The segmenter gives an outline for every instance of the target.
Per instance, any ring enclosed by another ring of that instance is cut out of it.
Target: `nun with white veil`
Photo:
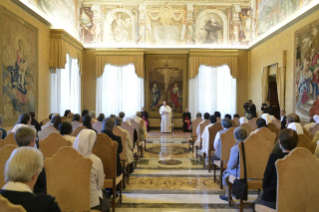
[[[304,134],[303,129],[300,123],[294,122],[293,123],[289,123],[287,127],[287,129],[291,129],[297,132],[297,134]]]
[[[319,123],[319,115],[315,115],[311,118],[310,122],[311,123],[309,123],[305,125],[304,124],[304,129],[308,131],[309,132],[311,127],[312,127]]]
[[[73,147],[81,154],[85,157],[91,159],[93,163],[92,165],[90,177],[90,204],[91,210],[98,210],[104,212],[110,212],[110,205],[105,193],[103,191],[104,180],[105,176],[102,160],[91,152],[95,144],[97,137],[97,135],[95,131],[88,129],[83,129],[79,134],[75,140]]]
[[[267,113],[265,113],[261,115],[261,119],[262,118],[266,121],[266,125],[267,125],[272,122],[272,120],[269,114]]]
[[[240,120],[239,121],[240,125],[244,124],[245,123],[249,123],[248,119],[246,117],[242,117],[238,119]]]

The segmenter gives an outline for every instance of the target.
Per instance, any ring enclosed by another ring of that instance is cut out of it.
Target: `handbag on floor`
[[[243,163],[244,167],[244,178],[242,179],[237,179],[237,172],[236,174],[236,178],[234,181],[232,188],[232,195],[235,199],[239,199],[246,200],[248,199],[248,195],[247,180],[246,171],[245,154],[244,146],[243,142],[240,142],[242,146]],[[239,153],[238,155],[238,165],[239,163]]]

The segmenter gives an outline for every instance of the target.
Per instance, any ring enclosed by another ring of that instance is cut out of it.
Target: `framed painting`
[[[0,36],[1,44],[0,53],[0,73],[2,76],[2,82],[0,88],[0,97],[1,101],[0,108],[0,112],[4,117],[4,126],[11,126],[16,123],[20,114],[25,113],[29,113],[31,110],[37,113],[38,93],[38,82],[37,78],[38,68],[38,29],[0,6]]]
[[[295,113],[299,115],[302,121],[309,122],[309,117],[315,114],[319,114],[319,20],[317,20],[299,30],[295,32],[294,47],[294,97],[294,109]]]
[[[145,96],[145,104],[146,110],[148,110],[151,117],[160,117],[159,111],[159,107],[161,106],[163,101],[166,101],[168,105],[172,108],[174,117],[181,117],[183,112],[186,107],[187,101],[187,84],[188,86],[187,77],[187,55],[146,55],[145,61],[146,65]]]

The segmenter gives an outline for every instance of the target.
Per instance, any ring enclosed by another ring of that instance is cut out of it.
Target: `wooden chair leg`
[[[222,181],[223,167],[223,161],[221,161],[221,163],[219,164],[221,164],[220,168],[220,172],[219,179],[220,189],[223,189]]]
[[[128,176],[127,177],[127,182],[125,183],[129,184],[130,172],[130,168],[131,164],[128,164],[127,169]]]
[[[113,194],[112,207],[112,211],[115,212],[116,197],[116,186],[115,181],[116,181],[114,177],[113,182]]]
[[[203,168],[205,168],[205,165],[206,153],[203,153]]]
[[[122,203],[122,192],[123,188],[121,182],[120,185],[120,197],[119,202]],[[123,179],[122,178],[122,180],[123,180]]]
[[[209,154],[208,159],[208,171],[210,174],[211,170],[211,166],[212,164],[211,157]]]
[[[232,202],[232,197],[231,193],[232,189],[232,185],[233,184],[229,183],[229,181],[225,182],[228,184],[228,195],[229,193],[228,200],[229,206],[231,206]]]
[[[211,165],[213,166],[213,174],[214,172],[213,177],[214,183],[216,183],[216,165],[215,164]]]
[[[239,211],[242,212],[243,212],[243,200],[241,199],[240,198],[239,205],[240,203],[239,207]]]
[[[123,183],[122,181],[123,185],[123,189],[125,186],[125,181],[126,175],[125,177],[126,174],[125,173],[126,169],[125,162],[123,159],[122,163],[123,161],[123,171],[124,169],[123,176],[123,181],[122,179]]]
[[[146,142],[147,142],[145,138],[144,143],[144,150],[146,150]]]

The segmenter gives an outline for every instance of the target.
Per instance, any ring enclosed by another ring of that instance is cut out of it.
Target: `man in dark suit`
[[[123,150],[122,141],[121,142],[121,137],[117,136],[113,134],[113,129],[115,126],[115,121],[113,118],[109,117],[109,118],[104,119],[102,125],[102,129],[101,133],[104,133],[114,141],[115,141],[118,143],[117,160],[117,176],[121,175],[123,173],[123,169],[120,162],[120,154]]]
[[[253,118],[256,117],[257,117],[256,111],[256,107],[253,103],[252,100],[248,100],[249,107],[247,108],[246,109],[246,113],[250,114]]]
[[[29,147],[21,147],[14,150],[6,164],[5,175],[6,183],[0,191],[0,194],[4,197],[8,199],[8,201],[15,205],[20,205],[28,212],[62,212],[57,202],[55,202],[55,198],[49,195],[45,194],[35,195],[32,190],[37,180],[39,174],[43,168],[43,156],[41,152],[35,148]]]
[[[23,147],[27,146],[31,147],[35,147],[36,141],[36,131],[33,129],[29,127],[21,127],[15,132],[14,137],[16,142],[19,147]],[[34,186],[34,193],[37,194],[41,194],[41,193],[45,194],[47,193],[46,182],[46,173],[44,167],[43,168],[41,172],[40,172],[35,185]]]
[[[268,100],[267,101],[266,100],[262,106],[261,111],[262,109],[264,113],[268,113],[270,115],[274,115],[272,106],[270,104]]]
[[[281,118],[281,129],[285,129],[287,124],[287,123],[286,111],[285,110],[281,110],[280,114]]]
[[[142,107],[141,116],[141,118],[145,120],[146,122],[147,120],[147,132],[149,132],[149,120],[148,122],[149,115],[147,111],[146,112],[144,107]]]

